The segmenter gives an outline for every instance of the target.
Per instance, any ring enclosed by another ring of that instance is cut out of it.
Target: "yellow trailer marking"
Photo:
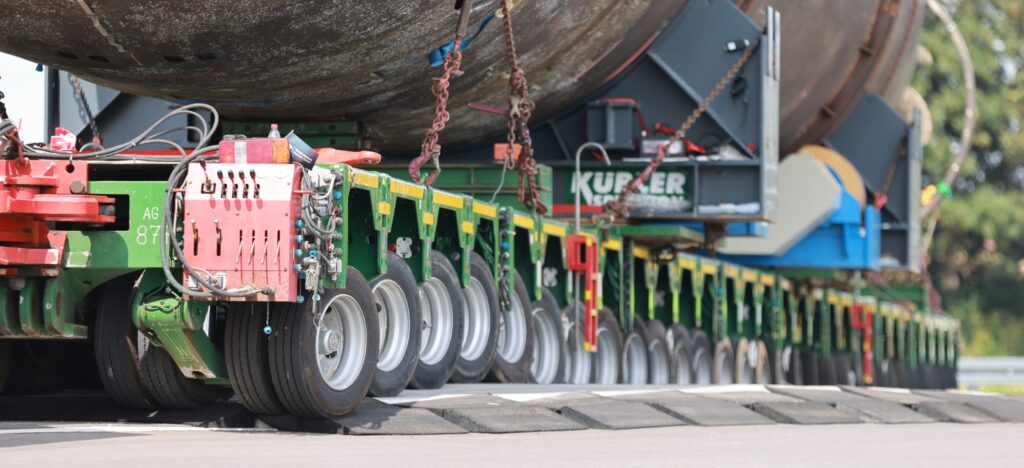
[[[393,179],[390,183],[390,190],[395,193],[419,200],[423,199],[425,190],[423,187],[403,181]]]
[[[464,207],[465,201],[463,197],[443,192],[435,191],[433,194],[433,202],[439,205],[455,209],[461,209]]]

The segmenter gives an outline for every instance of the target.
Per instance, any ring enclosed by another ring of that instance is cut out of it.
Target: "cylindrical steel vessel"
[[[428,53],[451,40],[458,16],[453,0],[379,1],[208,0],[204,2],[103,0],[72,2],[65,0],[0,1],[4,24],[0,28],[0,50],[76,73],[85,79],[133,94],[183,101],[212,102],[227,118],[293,120],[353,118],[363,121],[384,150],[415,150],[434,109],[429,80],[440,72],[427,66]],[[822,137],[851,107],[864,88],[893,97],[908,83],[924,0],[736,0],[753,19],[762,18],[765,4],[775,5],[783,15],[783,70],[781,132],[784,151]],[[684,6],[687,0],[522,0],[512,11],[521,66],[527,71],[531,95],[539,103],[535,120],[555,114],[589,95],[628,65]],[[452,120],[442,139],[444,143],[475,142],[502,133],[504,117],[466,108],[470,102],[505,107],[508,68],[500,18],[494,18],[466,51],[462,75],[452,81]],[[477,0],[471,20],[470,35],[498,8],[499,0]],[[864,44],[877,44],[877,48],[865,53]]]

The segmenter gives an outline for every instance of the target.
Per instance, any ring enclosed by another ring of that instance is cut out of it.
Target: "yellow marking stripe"
[[[392,192],[416,199],[421,200],[424,196],[425,189],[421,186],[398,180],[393,179],[390,183],[390,189]]]
[[[434,215],[431,213],[424,213],[423,216],[423,220],[424,224],[431,225],[435,224],[434,223]]]
[[[726,266],[725,269],[725,275],[728,276],[733,277],[737,277],[739,274],[739,270],[737,267],[731,266]]]
[[[391,206],[389,202],[382,201],[378,203],[378,212],[383,215],[390,215],[391,211]]]
[[[477,201],[473,203],[473,210],[475,214],[486,217],[493,218],[497,217],[497,207],[481,202]]]
[[[533,219],[523,215],[515,214],[513,216],[513,223],[515,226],[530,230],[535,229],[535,223]]]
[[[367,173],[359,172],[353,172],[353,180],[355,184],[372,188],[377,188],[379,184],[379,178],[375,175]]]
[[[765,275],[762,277],[762,281],[765,285],[770,286],[774,286],[775,284],[775,277],[771,275]]]
[[[634,257],[642,259],[647,259],[650,257],[650,253],[648,249],[640,247],[633,247],[632,252]]]
[[[467,221],[463,221],[462,224],[462,229],[464,233],[468,234],[472,234],[474,231],[474,224],[471,222]]]
[[[694,259],[680,258],[678,261],[678,265],[682,268],[688,270],[695,270],[697,267],[697,263]]]
[[[710,264],[702,264],[701,267],[701,272],[705,274],[717,274],[718,270],[717,266]]]
[[[604,249],[609,250],[617,251],[621,251],[622,247],[621,240],[615,239],[609,239],[604,241],[602,245]]]
[[[439,205],[455,209],[462,209],[465,204],[465,200],[463,197],[447,193],[434,191],[433,194],[433,202]]]
[[[551,235],[559,237],[563,237],[566,235],[567,231],[566,227],[546,222],[542,224],[542,229],[545,234]]]
[[[757,281],[758,277],[758,273],[755,271],[745,271],[743,275],[744,282],[745,281],[752,282]]]

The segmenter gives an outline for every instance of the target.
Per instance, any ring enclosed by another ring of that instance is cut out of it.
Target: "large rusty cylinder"
[[[306,1],[267,0],[261,1],[214,0],[205,2],[98,0],[71,3],[64,0],[0,1],[4,16],[0,37],[0,51],[71,72],[87,80],[129,93],[181,102],[203,101],[215,105],[224,117],[234,120],[277,120],[358,119],[366,125],[380,149],[414,154],[435,106],[427,86],[439,72],[429,66],[427,56],[453,40],[459,15],[451,0],[386,2],[362,0]],[[764,6],[772,5],[782,13],[782,75],[780,130],[783,154],[826,137],[852,108],[865,90],[885,95],[892,103],[909,81],[924,8],[922,0],[734,0],[749,16],[763,23]],[[530,94],[538,106],[532,122],[538,123],[581,102],[626,68],[680,12],[687,0],[521,0],[512,11],[520,65],[529,76]],[[506,117],[468,108],[470,102],[504,109],[507,104],[507,58],[500,20],[495,17],[465,49],[462,74],[451,81],[451,121],[441,143],[450,146],[501,138]],[[483,22],[499,8],[499,0],[480,0],[475,3],[466,36],[474,37]],[[678,47],[708,47],[704,44],[682,44]]]

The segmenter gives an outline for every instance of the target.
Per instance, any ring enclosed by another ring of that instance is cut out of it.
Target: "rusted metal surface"
[[[891,104],[897,103],[912,74],[922,21],[924,0],[739,0],[738,4],[753,18],[763,25],[763,9],[768,4],[782,11],[782,74],[780,97],[780,129],[782,155],[791,153],[805,144],[819,142],[834,130],[851,111],[865,91],[882,95]]]
[[[83,78],[130,93],[182,101],[212,102],[227,118],[293,120],[357,118],[366,124],[382,149],[416,152],[435,106],[427,87],[436,72],[427,66],[426,54],[449,41],[459,16],[452,0],[429,0],[389,2],[359,0],[313,1],[264,0],[259,2],[231,0],[134,2],[129,0],[1,0],[0,51],[73,72]],[[764,7],[770,4],[782,12],[783,60],[781,134],[784,154],[804,143],[817,141],[829,133],[850,110],[864,91],[877,92],[893,103],[910,78],[923,12],[922,0],[734,0],[749,16],[762,23]],[[540,121],[578,102],[616,75],[655,37],[688,0],[522,0],[513,10],[520,64],[530,75],[530,95],[539,105],[532,121]],[[452,79],[451,119],[441,144],[478,143],[485,138],[499,140],[505,117],[468,108],[470,103],[504,109],[508,77],[500,25],[492,23],[464,53],[465,74]],[[470,22],[470,33],[500,5],[498,0],[477,0]]]

